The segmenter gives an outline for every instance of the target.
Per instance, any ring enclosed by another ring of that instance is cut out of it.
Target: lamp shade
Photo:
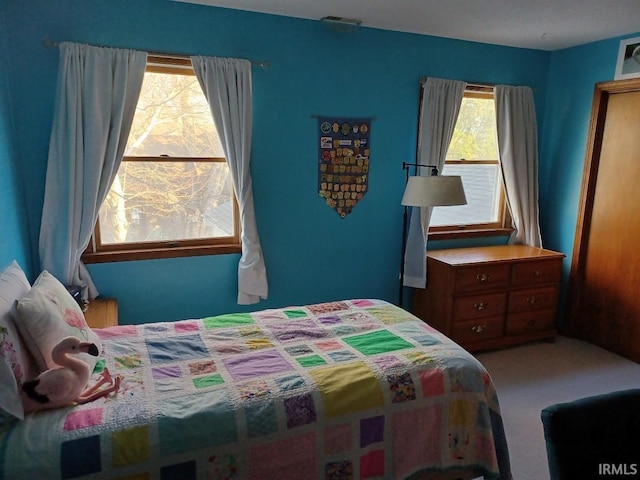
[[[462,182],[460,176],[444,176],[435,175],[431,176],[413,176],[408,179],[401,204],[405,206],[417,206],[421,207],[436,206],[442,206],[465,205],[467,202]]]

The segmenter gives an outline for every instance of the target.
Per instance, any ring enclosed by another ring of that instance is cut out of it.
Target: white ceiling
[[[640,0],[176,0],[191,3],[317,20],[326,16],[333,16],[361,20],[363,27],[368,27],[511,46],[544,50],[555,50],[628,34],[640,31]]]

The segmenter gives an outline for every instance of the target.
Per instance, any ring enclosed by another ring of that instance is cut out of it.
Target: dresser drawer
[[[452,329],[452,339],[458,343],[463,344],[502,337],[504,328],[504,318],[501,314],[500,316],[486,317],[485,318],[454,323]]]
[[[476,295],[460,297],[455,297],[453,301],[453,322],[464,320],[487,317],[497,315],[504,315],[506,307],[507,294],[504,291],[499,293],[485,293]]]
[[[506,288],[509,284],[510,265],[483,265],[481,264],[467,267],[463,267],[456,269],[454,289],[456,293],[461,293],[473,291],[482,291],[502,289]]]
[[[544,261],[533,261],[517,263],[513,265],[512,274],[512,279],[511,283],[513,287],[524,286],[531,286],[545,284],[556,283],[561,280],[561,272],[562,262],[559,260],[548,260]]]
[[[556,305],[558,294],[558,290],[556,286],[543,287],[530,289],[517,290],[509,293],[509,304],[508,313],[517,313],[535,311],[545,309],[553,309]]]
[[[540,331],[555,329],[555,309],[549,309],[547,310],[542,310],[511,315],[507,318],[506,331],[506,335],[513,335],[537,332]]]

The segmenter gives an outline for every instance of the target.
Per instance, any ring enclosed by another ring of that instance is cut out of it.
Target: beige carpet
[[[540,413],[543,408],[552,404],[570,401],[583,397],[623,389],[640,387],[640,365],[593,345],[573,339],[558,337],[555,343],[534,343],[503,350],[476,354],[477,358],[486,366],[496,386],[501,407],[510,454],[512,470],[514,480],[550,480]]]

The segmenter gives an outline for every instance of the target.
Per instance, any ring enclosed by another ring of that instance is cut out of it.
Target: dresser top
[[[427,256],[451,265],[459,265],[494,262],[507,262],[517,260],[563,259],[564,254],[549,250],[526,245],[502,245],[498,246],[491,246],[434,250],[427,252]]]

